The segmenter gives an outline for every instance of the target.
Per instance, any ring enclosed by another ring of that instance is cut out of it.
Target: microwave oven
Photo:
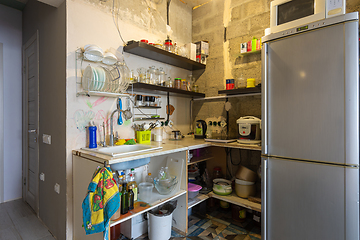
[[[296,27],[327,18],[340,15],[345,14],[346,6],[346,0],[275,0],[270,3],[270,32],[273,33]]]

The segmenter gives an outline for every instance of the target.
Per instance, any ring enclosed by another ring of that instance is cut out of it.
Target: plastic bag
[[[158,207],[153,209],[150,211],[149,212],[154,215],[157,216],[161,217],[162,216],[167,216],[171,214],[176,208],[177,204],[177,200],[172,200],[174,201],[170,201]]]

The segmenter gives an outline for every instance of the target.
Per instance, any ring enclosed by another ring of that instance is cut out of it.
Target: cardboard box
[[[186,48],[187,55],[189,58],[190,59],[194,61],[196,61],[196,44],[192,43],[187,43],[189,44],[185,44],[185,48]]]
[[[202,41],[200,41],[195,43],[196,45],[196,55],[203,55],[208,56],[209,54],[209,46],[208,42]]]

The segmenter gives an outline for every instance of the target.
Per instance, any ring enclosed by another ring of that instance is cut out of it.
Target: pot
[[[227,195],[231,194],[232,190],[231,181],[224,179],[218,178],[213,180],[213,191],[215,194],[222,195]]]
[[[255,182],[257,179],[257,174],[253,171],[241,165],[239,165],[238,169],[235,175],[236,178],[242,180],[253,182]]]
[[[247,198],[250,196],[254,196],[256,193],[256,188],[254,184],[255,184],[255,182],[251,182],[238,179],[236,179],[235,182],[235,191],[238,196],[242,198]]]

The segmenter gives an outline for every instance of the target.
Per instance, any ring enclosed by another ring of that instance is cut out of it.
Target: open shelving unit
[[[237,196],[234,192],[229,195],[224,196],[213,193],[215,192],[211,192],[208,194],[210,198],[211,197],[221,200],[237,205],[244,207],[248,209],[254,210],[260,212],[261,212],[261,204],[249,201],[248,199],[241,198]]]
[[[261,87],[253,87],[251,88],[242,88],[227,90],[220,90],[219,89],[218,94],[235,95],[239,95],[254,94],[261,94]]]

